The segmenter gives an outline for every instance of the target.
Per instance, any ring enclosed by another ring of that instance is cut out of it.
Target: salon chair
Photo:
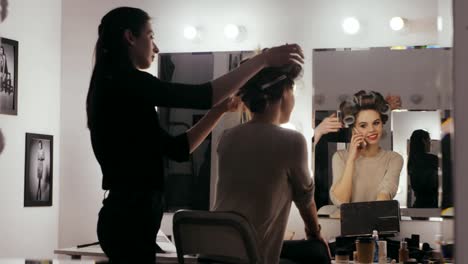
[[[191,210],[179,210],[174,214],[173,221],[173,232],[177,253],[178,260],[180,264],[184,264],[184,256],[197,254],[199,263],[262,264],[253,227],[242,215],[232,212],[215,212]]]

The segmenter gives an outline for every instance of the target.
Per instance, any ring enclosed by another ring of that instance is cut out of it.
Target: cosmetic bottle
[[[409,252],[407,246],[407,242],[405,241],[401,241],[400,245],[399,254],[399,263],[403,263],[409,259]]]
[[[379,240],[378,243],[379,250],[378,253],[379,253],[378,262],[380,264],[386,264],[387,262],[387,241],[383,240]]]
[[[373,229],[372,238],[374,242],[374,251],[373,262],[378,262],[379,260],[379,254],[378,239],[379,241],[378,231]]]

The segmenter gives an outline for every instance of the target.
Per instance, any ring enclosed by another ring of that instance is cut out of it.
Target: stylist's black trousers
[[[102,208],[99,213],[99,218],[97,228],[98,239],[102,249],[109,259],[109,263],[116,264],[136,263],[149,264],[154,264],[156,259],[156,236],[159,229],[163,213],[163,193],[158,191],[148,192],[119,192],[111,190],[107,198],[104,199]]]

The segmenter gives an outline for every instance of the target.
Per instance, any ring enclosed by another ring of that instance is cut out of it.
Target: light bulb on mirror
[[[354,17],[348,17],[343,20],[342,27],[345,33],[352,35],[353,35],[357,34],[360,30],[360,22]]]
[[[189,25],[184,28],[184,33],[183,33],[185,38],[189,40],[193,40],[198,37],[199,37],[199,32],[197,28]]]
[[[389,23],[390,27],[393,31],[400,31],[406,27],[406,19],[405,19],[401,17],[392,17]]]
[[[233,40],[237,39],[240,33],[240,27],[234,24],[229,24],[225,26],[224,31],[225,37],[229,39]]]
[[[440,16],[438,16],[437,19],[437,29],[439,32],[443,31],[443,18]]]

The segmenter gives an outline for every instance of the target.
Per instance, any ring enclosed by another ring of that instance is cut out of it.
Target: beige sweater
[[[355,168],[352,180],[352,189],[351,202],[376,201],[378,193],[388,193],[392,198],[395,196],[398,189],[399,179],[403,164],[403,159],[401,155],[392,151],[381,150],[375,157],[366,157],[360,156],[355,162]],[[330,190],[330,198],[335,205],[340,205],[342,202],[335,197],[331,191],[336,183],[341,179],[348,156],[348,150],[340,150],[335,153],[332,158],[333,180],[333,184]]]
[[[258,123],[247,123],[225,131],[218,145],[219,165],[219,176],[217,184],[215,203],[213,210],[218,211],[235,211],[245,216],[253,225],[256,231],[259,246],[263,259],[263,263],[274,264],[278,263],[285,231],[290,211],[292,200],[300,208],[307,208],[313,200],[314,183],[309,173],[306,142],[302,134],[270,124]]]

